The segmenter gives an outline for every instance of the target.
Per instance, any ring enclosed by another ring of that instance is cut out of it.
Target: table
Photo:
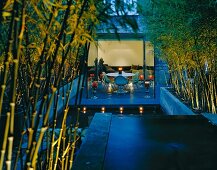
[[[136,75],[133,73],[127,73],[123,71],[122,70],[122,74],[117,73],[119,72],[111,73],[107,73],[106,75],[111,77],[115,77],[119,76],[128,77]]]
[[[105,75],[112,77],[122,76],[125,77],[130,77],[136,75],[133,73],[127,73],[123,71],[122,70],[122,74],[119,74],[119,72],[112,73],[108,73]],[[115,92],[119,94],[126,93],[128,92],[123,89],[124,85],[125,84],[120,84],[116,83],[117,87],[118,85],[118,90]]]

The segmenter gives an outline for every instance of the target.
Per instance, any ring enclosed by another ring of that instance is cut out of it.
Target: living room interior
[[[103,72],[109,75],[110,80],[115,78],[108,73],[113,73],[118,72],[119,69],[126,73],[130,73],[134,74],[138,72],[138,77],[140,86],[144,84],[144,81],[150,81],[154,86],[154,49],[152,44],[148,41],[143,41],[143,39],[135,40],[134,39],[130,40],[109,40],[101,39],[97,41],[97,44],[92,43],[90,46],[88,62],[88,77],[94,76],[98,74],[99,81],[102,73]],[[100,63],[100,59],[103,63],[103,69],[97,73],[96,74],[96,70],[95,62],[96,58]],[[128,76],[128,81],[135,77]]]

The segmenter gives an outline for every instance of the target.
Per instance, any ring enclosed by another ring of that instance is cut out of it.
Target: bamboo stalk
[[[50,149],[50,153],[49,162],[49,167],[48,165],[49,168],[47,169],[52,170],[53,168],[53,163],[54,149],[54,144],[53,146],[54,142],[54,137],[55,137],[53,132],[52,137],[52,141]]]
[[[32,147],[30,153],[30,160],[32,160],[36,147],[37,142],[35,141],[32,142]],[[30,163],[30,167],[32,165],[31,161]]]
[[[68,168],[69,155],[69,150],[66,155],[66,161],[64,162],[66,162],[65,166],[65,170],[69,169]]]
[[[1,86],[2,91],[1,89],[0,105],[0,116],[1,118],[2,109],[3,99],[6,87],[6,81],[8,76],[9,66],[9,62],[7,62],[9,61],[5,62],[5,68],[4,75],[3,84]]]
[[[0,169],[3,169],[3,165],[6,149],[7,141],[9,129],[10,121],[10,112],[7,112],[7,116],[5,129],[3,142],[1,152],[0,165]]]
[[[78,136],[77,138],[77,133],[78,125],[76,125],[76,127],[74,129],[74,133],[73,138],[74,138],[72,143],[71,150],[72,148],[70,158],[69,164],[70,162],[69,166],[69,169],[72,169],[72,167],[74,159],[74,155],[76,143],[79,138]]]
[[[49,149],[51,144],[50,141],[50,137],[51,139],[50,134],[50,129],[48,129],[46,133],[46,137],[47,135],[46,140],[46,160],[44,160],[44,162],[49,161]],[[46,163],[46,169],[50,168],[49,167],[49,163]],[[41,169],[43,169],[42,167]],[[49,125],[48,126],[49,128]]]
[[[79,126],[79,121],[80,109],[79,107],[77,111],[77,115],[76,124],[74,130],[73,139],[72,150],[70,158],[70,164],[69,169],[71,169],[73,164],[74,157],[74,153],[77,139],[77,130]]]
[[[199,98],[198,94],[199,96],[198,91],[198,86],[195,82],[194,86],[195,90],[195,95],[196,109],[200,108],[199,107]]]
[[[11,169],[12,153],[13,147],[13,142],[14,138],[15,137],[12,136],[8,137],[8,151],[6,165],[6,169],[9,170]]]
[[[207,91],[209,90],[205,90],[206,98],[207,108],[210,113],[210,103],[208,93]]]
[[[49,127],[42,127],[40,131],[39,139],[38,139],[35,150],[33,156],[31,164],[33,169],[36,169],[36,161],[38,156],[38,152],[43,138],[44,134],[48,128]]]
[[[63,129],[62,142],[62,149],[63,151],[61,159],[62,157],[62,170],[66,169],[64,168],[65,164],[65,154],[64,153],[66,149],[66,145],[65,147],[66,143],[66,125],[64,122]]]
[[[22,131],[20,142],[18,147],[17,154],[14,165],[14,168],[12,169],[16,170],[17,169],[17,165],[19,158],[19,157],[21,150],[22,145],[23,137],[26,131],[24,131],[23,133]],[[21,157],[21,159],[22,159],[22,158]],[[22,165],[21,164],[21,166],[22,166]]]
[[[70,154],[70,151],[72,152],[72,144],[71,144],[71,140],[72,140],[72,127],[74,126],[72,124],[70,124],[69,141],[68,141],[68,144],[71,147],[69,148],[69,152],[67,153],[67,156],[66,156],[68,161],[67,161],[67,168],[68,168],[68,166],[70,167],[70,162],[71,162],[70,156],[71,154]],[[74,151],[73,151],[73,154],[74,154]],[[70,154],[70,155],[69,155]],[[69,165],[68,165],[69,164]]]
[[[202,99],[201,106],[203,112],[205,109],[205,99],[204,101],[205,97],[204,90],[202,93],[202,97],[201,101]]]
[[[69,142],[66,148],[63,152],[62,157],[62,170],[68,169],[67,168],[68,164],[68,160],[66,154],[67,156],[70,150],[70,145]]]
[[[64,111],[64,115],[61,127],[59,136],[58,140],[58,144],[57,149],[56,157],[54,165],[54,170],[56,170],[57,166],[57,162],[58,160],[60,147],[62,136],[63,131],[63,127],[65,123],[69,108],[66,108]]]
[[[214,100],[215,96],[214,98],[214,92],[213,79],[212,75],[211,74],[210,86],[210,90],[211,102],[212,110],[211,108],[212,112],[212,113],[216,113],[216,109]]]
[[[57,89],[54,87],[52,87],[52,93],[48,106],[47,111],[46,111],[43,123],[44,126],[47,124],[49,116],[50,111],[54,97],[54,95]]]
[[[54,119],[54,123],[52,131],[51,143],[50,148],[49,165],[49,169],[52,170],[53,168],[53,162],[54,150],[54,146],[56,146],[52,144],[54,144],[55,136],[55,131],[57,119],[58,102],[59,98],[59,94],[58,94],[56,100],[56,102],[54,110],[54,115],[55,115]],[[58,92],[59,93],[59,89]]]

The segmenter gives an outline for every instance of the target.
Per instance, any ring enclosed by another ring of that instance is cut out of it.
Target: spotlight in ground
[[[139,113],[142,114],[143,112],[144,111],[142,106],[140,106],[139,109]]]
[[[105,107],[102,107],[101,110],[102,113],[106,112],[105,111]]]
[[[121,105],[120,110],[121,115],[122,114],[124,109]]]
[[[86,107],[83,107],[83,113],[86,113]]]

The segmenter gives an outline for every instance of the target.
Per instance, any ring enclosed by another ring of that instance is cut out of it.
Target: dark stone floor
[[[189,116],[173,116],[159,115],[127,116],[113,115],[112,117],[108,141],[104,163],[104,170],[156,170],[160,169],[165,170],[217,170],[217,127],[212,125],[203,117],[199,115]]]

